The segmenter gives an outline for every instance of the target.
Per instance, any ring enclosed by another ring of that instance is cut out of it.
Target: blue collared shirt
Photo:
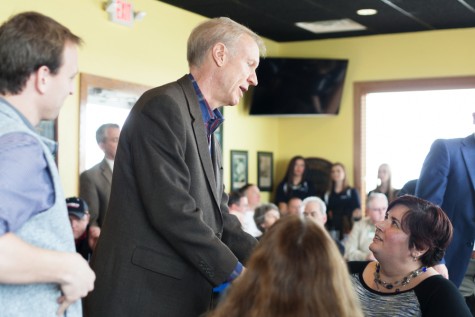
[[[43,148],[36,138],[26,133],[18,132],[14,132],[3,135],[0,139],[0,236],[9,232],[14,232],[20,228],[24,223],[37,214],[50,208],[54,203],[55,196],[53,183],[49,171],[48,164],[43,152]],[[8,106],[18,113],[24,124],[34,132],[34,129],[27,119],[4,99],[0,98],[0,103]]]
[[[209,105],[198,86],[197,82],[191,74],[189,74],[189,77],[192,82],[195,91],[198,98],[199,103],[202,114],[203,121],[205,124],[205,128],[207,132],[207,136],[208,144],[210,147],[211,136],[218,127],[223,123],[224,119],[222,115],[218,109],[211,110]]]

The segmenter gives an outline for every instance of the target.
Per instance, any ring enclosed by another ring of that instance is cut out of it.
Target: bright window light
[[[443,90],[404,92],[372,93],[366,95],[366,193],[377,186],[377,172],[380,164],[387,163],[391,166],[393,187],[400,188],[409,180],[418,178],[424,160],[434,140],[440,138],[464,138],[475,131],[472,115],[475,110],[475,89],[458,89],[456,90]]]

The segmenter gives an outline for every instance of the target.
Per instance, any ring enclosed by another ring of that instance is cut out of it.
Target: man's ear
[[[48,67],[46,66],[42,66],[31,76],[35,76],[35,86],[38,91],[42,94],[46,92],[48,86],[51,73]]]
[[[102,151],[105,151],[105,145],[103,141],[102,141],[98,143],[98,145]]]
[[[220,42],[218,43],[216,43],[212,48],[212,55],[213,59],[217,65],[219,67],[223,66],[226,60],[227,50],[226,45]]]

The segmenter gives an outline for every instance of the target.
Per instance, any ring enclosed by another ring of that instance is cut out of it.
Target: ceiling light
[[[310,22],[298,22],[294,24],[299,27],[307,30],[311,32],[319,34],[320,33],[332,33],[348,31],[354,31],[365,30],[366,27],[349,19],[344,19],[340,20],[333,20]]]
[[[373,9],[359,9],[361,10],[357,10],[356,12],[358,15],[365,16],[375,15],[377,14],[377,10]]]

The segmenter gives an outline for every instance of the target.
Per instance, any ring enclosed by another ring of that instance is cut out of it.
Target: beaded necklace
[[[381,268],[380,263],[376,263],[376,269],[374,275],[374,281],[379,289],[379,285],[381,285],[387,289],[390,290],[399,285],[403,287],[409,284],[412,279],[427,271],[427,267],[423,266],[418,269],[411,272],[400,280],[390,283],[391,282],[386,282],[380,279],[380,270]],[[400,288],[396,288],[394,292],[399,293],[400,292]]]

